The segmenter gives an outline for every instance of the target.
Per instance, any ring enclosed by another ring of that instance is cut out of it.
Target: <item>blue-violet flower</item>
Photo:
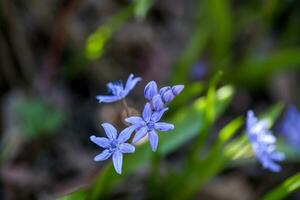
[[[135,77],[135,79],[133,74],[130,74],[126,83],[125,88],[123,85],[121,81],[115,82],[111,82],[107,84],[108,89],[112,94],[112,96],[102,95],[100,95],[96,96],[97,100],[99,100],[99,103],[103,103],[101,102],[108,103],[115,102],[120,100],[126,97],[129,93],[135,86],[138,82],[142,80],[140,77]]]
[[[134,116],[124,119],[129,123],[136,129],[136,133],[133,139],[133,143],[136,143],[148,134],[148,136],[152,151],[156,151],[157,150],[158,142],[158,138],[157,131],[169,131],[173,129],[174,129],[174,125],[169,123],[161,122],[159,122],[161,118],[164,113],[168,108],[164,108],[159,111],[155,112],[154,113],[152,109],[150,103],[147,103],[144,108],[142,115],[142,117]]]
[[[122,171],[123,153],[132,153],[135,151],[135,147],[128,143],[124,143],[128,140],[135,129],[133,127],[129,127],[125,129],[118,135],[116,130],[114,126],[108,123],[103,123],[102,126],[104,129],[107,136],[107,138],[103,137],[101,137],[91,136],[90,139],[92,142],[105,149],[98,155],[93,159],[96,161],[102,161],[106,160],[110,157],[112,156],[113,164],[115,169],[117,173],[121,174]]]
[[[252,148],[257,158],[263,166],[263,167],[268,169],[274,172],[278,172],[282,169],[281,168],[275,161],[282,161],[285,157],[283,153],[276,151],[275,145],[276,139],[272,133],[268,128],[268,124],[267,121],[263,120],[258,120],[255,116],[253,112],[254,111],[248,111],[247,116],[246,128],[248,137],[252,145]]]
[[[144,91],[144,95],[146,99],[150,102],[152,102],[154,109],[157,111],[161,109],[166,105],[164,104],[171,102],[175,97],[179,95],[184,88],[184,86],[182,85],[176,85],[172,87],[169,86],[161,88],[159,91],[157,85],[155,81],[150,81],[145,87]]]
[[[286,112],[285,113],[283,120],[280,125],[280,132],[283,137],[287,140],[287,142],[297,149],[300,150],[300,113],[295,106],[290,106]]]

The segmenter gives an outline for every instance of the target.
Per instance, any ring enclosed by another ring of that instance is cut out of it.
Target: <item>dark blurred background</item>
[[[121,124],[120,116],[116,114],[121,105],[117,104],[98,104],[95,98],[96,94],[106,94],[106,82],[120,79],[125,81],[130,73],[140,76],[144,79],[129,96],[129,104],[141,109],[144,103],[143,88],[148,81],[155,80],[161,85],[175,83],[181,83],[187,85],[197,82],[205,83],[219,70],[223,71],[222,84],[233,84],[238,90],[227,112],[219,120],[219,124],[234,116],[240,115],[250,108],[261,110],[279,100],[287,105],[299,105],[300,29],[300,0],[257,0],[253,1],[223,0],[135,0],[14,0],[0,0],[0,110],[1,114],[0,129],[1,144],[0,199],[53,199],[57,196],[68,193],[89,184],[104,163],[93,163],[93,156],[100,150],[88,140],[91,134],[101,134],[100,123],[108,121],[114,124]],[[264,174],[257,166],[231,170],[222,175],[206,187],[198,199],[255,199],[257,195],[278,184],[285,177],[299,171],[299,162],[288,165],[282,176],[273,177],[272,173]],[[130,180],[139,187],[130,187],[126,184],[121,185],[111,199],[144,199],[142,192],[147,175],[143,173]],[[300,199],[296,194],[289,199]],[[184,155],[174,152],[179,157]]]

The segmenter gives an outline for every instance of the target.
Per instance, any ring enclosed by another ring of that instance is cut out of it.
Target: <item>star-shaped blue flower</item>
[[[282,121],[280,125],[280,132],[282,136],[286,139],[288,143],[292,145],[295,149],[300,150],[300,113],[295,106],[290,106],[286,112]]]
[[[174,125],[169,123],[161,122],[159,122],[161,118],[164,113],[168,108],[164,108],[159,111],[155,112],[154,113],[152,109],[150,103],[147,103],[144,108],[142,115],[142,117],[136,116],[134,116],[124,119],[129,123],[136,129],[136,133],[133,139],[133,143],[136,143],[148,134],[148,136],[152,151],[156,151],[157,150],[158,142],[158,138],[157,131],[169,131],[173,129],[174,129]]]
[[[272,133],[268,128],[268,124],[266,121],[262,120],[258,121],[253,112],[254,111],[248,111],[247,116],[246,128],[248,137],[252,145],[252,148],[257,158],[263,166],[265,168],[270,170],[274,172],[278,172],[281,170],[281,166],[276,163],[276,161],[280,161],[284,160],[285,157],[283,153],[276,151],[276,149],[275,145],[276,139]]]
[[[103,137],[98,137],[94,136],[94,135],[90,137],[90,140],[99,146],[105,149],[98,155],[93,159],[96,161],[102,161],[106,160],[110,157],[112,156],[113,164],[115,169],[117,173],[121,174],[122,171],[123,153],[132,153],[135,151],[135,147],[128,143],[124,143],[128,140],[135,129],[133,127],[129,127],[125,129],[118,135],[116,130],[114,126],[108,123],[103,123],[102,126],[104,129],[107,136],[107,138]]]
[[[161,88],[159,91],[157,85],[155,81],[150,81],[145,87],[144,91],[144,95],[147,100],[152,103],[155,110],[157,111],[163,108],[165,105],[166,104],[172,101],[175,97],[179,95],[184,88],[184,86],[182,85],[176,85],[172,87],[169,86]]]
[[[135,79],[133,74],[130,74],[126,83],[125,88],[123,85],[121,81],[117,82],[111,82],[107,84],[108,90],[113,94],[110,96],[104,95],[100,95],[96,96],[97,100],[99,100],[99,103],[103,103],[101,102],[108,103],[115,102],[120,100],[126,97],[129,93],[135,86],[138,82],[142,80],[140,77],[135,77]]]

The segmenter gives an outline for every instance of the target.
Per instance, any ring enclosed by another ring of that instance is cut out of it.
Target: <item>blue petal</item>
[[[114,126],[108,123],[103,123],[102,126],[104,129],[106,134],[109,139],[116,139],[117,137],[117,131]]]
[[[174,125],[169,123],[162,122],[158,122],[154,124],[156,125],[154,126],[156,130],[163,131],[169,131],[174,129]]]
[[[145,87],[144,91],[144,95],[147,100],[150,101],[151,101],[154,96],[154,95],[158,94],[158,90],[157,85],[155,81],[150,81]]]
[[[127,141],[131,136],[133,132],[135,129],[135,127],[133,126],[131,126],[126,128],[119,134],[118,138],[118,142],[121,143],[123,143]]]
[[[146,104],[143,111],[142,115],[145,122],[149,122],[149,121],[151,118],[152,113],[151,104],[150,103],[146,103]]]
[[[257,122],[257,118],[255,116],[253,111],[251,110],[250,109],[247,113],[247,120],[246,125],[247,123],[247,129],[250,130],[252,126],[253,127]]]
[[[167,89],[162,90],[162,92],[160,92],[160,94],[162,98],[162,100],[166,103],[168,103],[172,101],[175,97],[175,95],[173,93],[171,88],[169,87],[165,88]]]
[[[184,88],[184,85],[176,85],[172,87],[172,90],[175,96],[177,96],[181,93]]]
[[[110,140],[106,138],[102,137],[97,137],[93,135],[94,136],[90,136],[90,140],[99,146],[103,148],[109,148],[110,146]]]
[[[162,109],[164,106],[164,104],[160,95],[158,94],[154,96],[152,100],[152,103],[154,110],[158,111]]]
[[[124,143],[119,145],[119,150],[120,148],[121,153],[133,153],[135,151],[135,147],[132,145],[128,143]]]
[[[285,158],[285,154],[281,152],[273,152],[270,154],[270,158],[276,161],[283,161]]]
[[[267,159],[263,161],[263,167],[270,170],[274,172],[278,172],[281,171],[281,166],[269,159]]]
[[[94,159],[94,161],[101,161],[106,160],[111,156],[111,152],[107,149],[105,150],[101,153],[97,155]]]
[[[158,122],[166,111],[169,109],[167,108],[163,108],[165,109],[162,109],[159,111],[154,112],[151,117],[151,120],[155,122]]]
[[[144,137],[146,136],[148,129],[147,127],[143,127],[139,129],[136,133],[133,139],[133,143],[136,143]]]
[[[105,96],[100,95],[96,96],[96,98],[99,102],[100,103],[104,102],[105,103],[109,103],[118,101],[123,97],[115,96]]]
[[[130,93],[128,92],[130,91],[134,88],[137,83],[142,80],[140,77],[136,77],[135,79],[133,74],[130,74],[128,80],[127,80],[125,88],[126,94]]]
[[[115,151],[113,154],[112,158],[114,167],[117,173],[120,174],[122,173],[122,169],[123,155],[120,151]]]
[[[153,131],[150,131],[148,135],[150,144],[151,146],[152,151],[154,151],[154,153],[157,149],[158,143],[158,136],[156,132],[157,131],[151,130]]]
[[[133,125],[137,128],[138,128],[145,125],[145,121],[140,117],[136,116],[131,116],[133,117],[126,118],[125,121]]]

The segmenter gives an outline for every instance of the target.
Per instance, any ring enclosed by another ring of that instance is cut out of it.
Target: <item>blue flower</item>
[[[130,74],[130,75],[126,83],[125,88],[123,85],[121,81],[112,83],[113,82],[108,83],[107,85],[108,89],[112,94],[112,96],[100,95],[96,96],[97,100],[99,100],[99,103],[106,102],[104,103],[109,103],[118,101],[126,97],[128,94],[135,86],[141,79],[140,77],[135,77],[135,79],[133,74]]]
[[[144,108],[142,115],[142,117],[134,116],[124,119],[129,123],[136,129],[136,133],[133,139],[133,143],[136,143],[146,136],[148,133],[148,136],[152,151],[156,151],[158,144],[158,138],[157,131],[169,131],[174,129],[174,125],[169,123],[161,122],[159,122],[161,118],[164,113],[169,108],[164,108],[157,112],[153,112],[150,103],[147,103]]]
[[[290,144],[294,147],[300,150],[300,113],[295,106],[290,106],[286,112],[284,116],[283,120],[280,125],[280,132],[281,134],[288,142]]]
[[[263,166],[263,167],[268,169],[274,172],[278,172],[282,169],[281,168],[275,161],[282,161],[285,157],[283,153],[276,151],[275,145],[276,139],[268,128],[268,124],[267,121],[262,120],[258,121],[253,112],[254,111],[248,111],[247,116],[246,128],[248,137],[252,145],[252,148],[257,158]]]
[[[133,127],[129,127],[125,129],[118,135],[117,136],[117,131],[114,126],[108,123],[103,123],[102,126],[104,129],[107,136],[107,138],[103,137],[98,137],[94,136],[94,135],[90,137],[90,140],[99,146],[105,149],[98,155],[93,159],[96,161],[102,161],[106,160],[110,157],[112,156],[113,164],[115,169],[117,173],[121,174],[122,171],[123,153],[132,153],[135,151],[135,147],[128,143],[124,143],[128,140],[135,129]]]
[[[159,91],[157,85],[155,81],[150,81],[145,87],[144,91],[144,95],[146,99],[154,105],[155,104],[156,106],[154,107],[156,111],[160,110],[160,109],[164,108],[165,104],[166,104],[172,101],[175,97],[179,95],[184,88],[184,86],[182,85],[176,85],[172,87],[169,86],[161,88]]]

